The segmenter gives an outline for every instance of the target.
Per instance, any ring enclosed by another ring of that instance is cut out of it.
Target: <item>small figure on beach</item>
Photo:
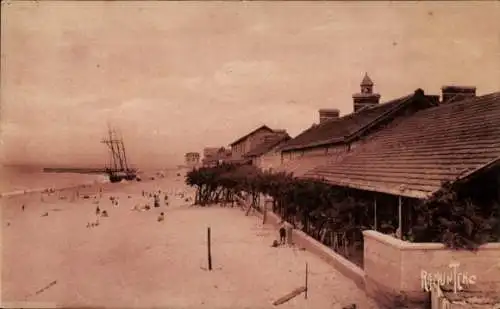
[[[26,210],[25,209],[25,205],[23,204],[21,208],[22,208],[22,211]]]
[[[280,240],[280,244],[283,245],[285,244],[286,240],[286,229],[284,221],[282,221],[281,224],[279,231]]]
[[[165,213],[161,212],[157,220],[159,222],[165,221],[164,220],[164,214]]]
[[[108,217],[108,214],[106,210],[104,210],[101,215],[103,217]]]
[[[46,212],[42,214],[41,217],[45,217],[48,216],[48,212]]]
[[[95,222],[91,222],[87,224],[87,228],[91,228],[94,227],[99,226],[99,221],[98,218]]]
[[[159,197],[160,196],[156,195],[154,197],[154,206],[155,208],[160,207],[160,204]]]
[[[96,215],[99,215],[100,213],[100,209],[98,205],[96,208]]]
[[[146,204],[144,207],[145,210],[149,210],[152,208],[148,205],[150,204]]]

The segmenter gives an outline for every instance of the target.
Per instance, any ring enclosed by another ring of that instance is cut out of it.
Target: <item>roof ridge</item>
[[[434,111],[444,109],[442,110],[457,108],[457,106],[465,105],[469,105],[472,103],[480,103],[486,100],[493,98],[497,96],[500,96],[500,91],[496,92],[495,92],[473,97],[465,98],[462,100],[457,101],[453,102],[454,101],[449,101],[443,102],[432,108]]]
[[[371,122],[360,128],[356,131],[351,133],[348,137],[351,137],[362,131],[383,119],[390,115],[394,112],[398,110],[411,99],[415,97],[415,94],[414,94],[403,97],[399,99],[403,100],[400,103],[374,119]]]
[[[264,124],[260,126],[248,133],[239,138],[230,144],[229,145],[231,146],[237,143],[261,129],[267,129],[274,132],[275,131],[268,126]]]

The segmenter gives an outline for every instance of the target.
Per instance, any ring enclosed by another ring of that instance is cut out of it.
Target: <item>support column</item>
[[[377,200],[375,196],[374,201],[374,230],[377,231]]]
[[[398,215],[399,225],[398,229],[399,231],[398,235],[399,239],[402,239],[402,198],[400,195],[398,198]]]

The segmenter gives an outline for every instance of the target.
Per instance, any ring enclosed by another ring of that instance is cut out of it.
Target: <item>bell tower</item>
[[[374,84],[370,78],[366,72],[365,75],[360,85],[362,91],[353,95],[354,107],[354,113],[362,109],[374,106],[379,104],[380,94],[376,93],[373,93],[373,88]]]

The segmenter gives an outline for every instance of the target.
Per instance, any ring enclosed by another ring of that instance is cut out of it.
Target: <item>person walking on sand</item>
[[[157,220],[159,222],[165,221],[164,220],[164,214],[165,213],[161,212]]]
[[[98,205],[96,208],[96,215],[99,215],[100,213],[100,209]]]
[[[284,220],[283,222],[282,220],[281,225],[279,231],[280,240],[280,244],[283,245],[285,244],[286,240],[286,228]]]

